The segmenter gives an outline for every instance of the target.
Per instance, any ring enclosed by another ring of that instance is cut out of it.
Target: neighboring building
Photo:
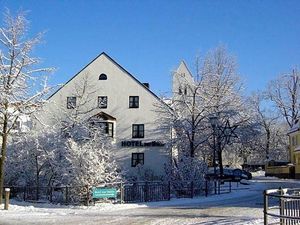
[[[293,178],[300,179],[300,127],[299,118],[288,132],[289,140],[289,162],[281,161],[270,160],[266,166],[266,176],[275,176],[285,178]]]
[[[298,118],[295,123],[293,127],[289,130],[288,134],[289,138],[289,153],[290,161],[294,168],[291,169],[291,173],[295,173],[293,174],[292,174],[296,179],[300,179],[300,122]]]
[[[194,80],[192,75],[184,61],[182,61],[179,66],[177,70],[173,73],[172,86],[173,99],[177,100],[177,99],[182,97],[180,96],[186,95],[184,96],[190,95],[189,93],[190,91],[188,87],[193,85],[194,84]]]
[[[89,121],[95,125],[96,118],[98,125],[104,128],[104,132],[111,137],[114,144],[114,152],[115,158],[121,167],[129,172],[136,170],[137,164],[142,164],[146,168],[151,169],[156,175],[164,175],[164,165],[170,161],[170,149],[168,149],[166,143],[170,137],[170,132],[161,129],[161,124],[160,117],[157,111],[156,104],[166,104],[150,90],[149,84],[140,82],[116,62],[105,53],[102,53],[92,61],[50,97],[42,112],[39,116],[39,120],[45,125],[55,125],[58,121],[63,124],[76,111],[81,120]]]

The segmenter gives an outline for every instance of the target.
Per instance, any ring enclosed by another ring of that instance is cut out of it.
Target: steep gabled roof
[[[82,69],[77,73],[69,80],[57,90],[48,98],[48,100],[50,99],[56,94],[66,85],[71,81],[84,70],[96,60],[103,55],[108,59],[120,69],[133,79],[136,83],[140,85],[147,91],[163,104],[167,105],[166,103],[153,92],[142,83],[138,80],[130,73],[113,59],[108,55],[104,52],[103,52],[96,57]]]
[[[177,68],[177,72],[181,70],[188,72],[188,74],[192,80],[193,78],[193,76],[187,65],[183,59],[180,63],[179,67]]]
[[[299,119],[296,119],[296,120],[293,125],[288,131],[287,133],[288,135],[292,133],[296,132],[300,130],[300,125],[299,121],[300,123]]]

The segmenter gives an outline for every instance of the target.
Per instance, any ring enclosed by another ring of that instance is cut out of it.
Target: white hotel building
[[[54,125],[58,118],[62,123],[75,110],[74,105],[82,105],[86,113],[82,113],[82,120],[89,120],[95,117],[100,118],[107,134],[111,136],[115,147],[113,149],[115,157],[120,166],[128,171],[135,170],[138,163],[144,164],[144,167],[153,170],[155,174],[159,175],[164,173],[164,165],[171,161],[171,148],[164,144],[170,139],[171,132],[160,129],[160,116],[155,105],[160,104],[164,104],[161,99],[154,94],[149,88],[149,85],[139,81],[105,53],[102,53],[86,66],[50,97],[44,111],[40,116],[40,121],[46,125]],[[181,64],[180,70],[187,70],[185,66]],[[83,93],[83,89],[85,91],[84,96],[80,96],[79,92]],[[50,115],[56,115],[55,119]]]

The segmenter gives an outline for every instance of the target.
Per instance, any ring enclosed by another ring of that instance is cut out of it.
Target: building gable
[[[142,87],[145,91],[149,93],[156,99],[162,103],[165,104],[155,93],[151,91],[147,85],[143,84],[124,68],[108,55],[104,52],[103,52],[100,54],[95,58],[88,64],[82,69],[77,73],[69,80],[57,90],[47,99],[50,100],[51,100],[51,98],[63,90],[65,87],[79,76],[82,74],[98,60],[102,57],[103,57],[106,59],[122,71],[129,77],[138,85]]]

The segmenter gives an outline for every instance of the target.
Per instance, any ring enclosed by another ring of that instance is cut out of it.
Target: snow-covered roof
[[[297,119],[291,129],[289,129],[287,133],[288,135],[295,132],[299,131],[300,129],[299,119]]]
[[[300,146],[298,146],[293,150],[296,151],[300,151]]]

